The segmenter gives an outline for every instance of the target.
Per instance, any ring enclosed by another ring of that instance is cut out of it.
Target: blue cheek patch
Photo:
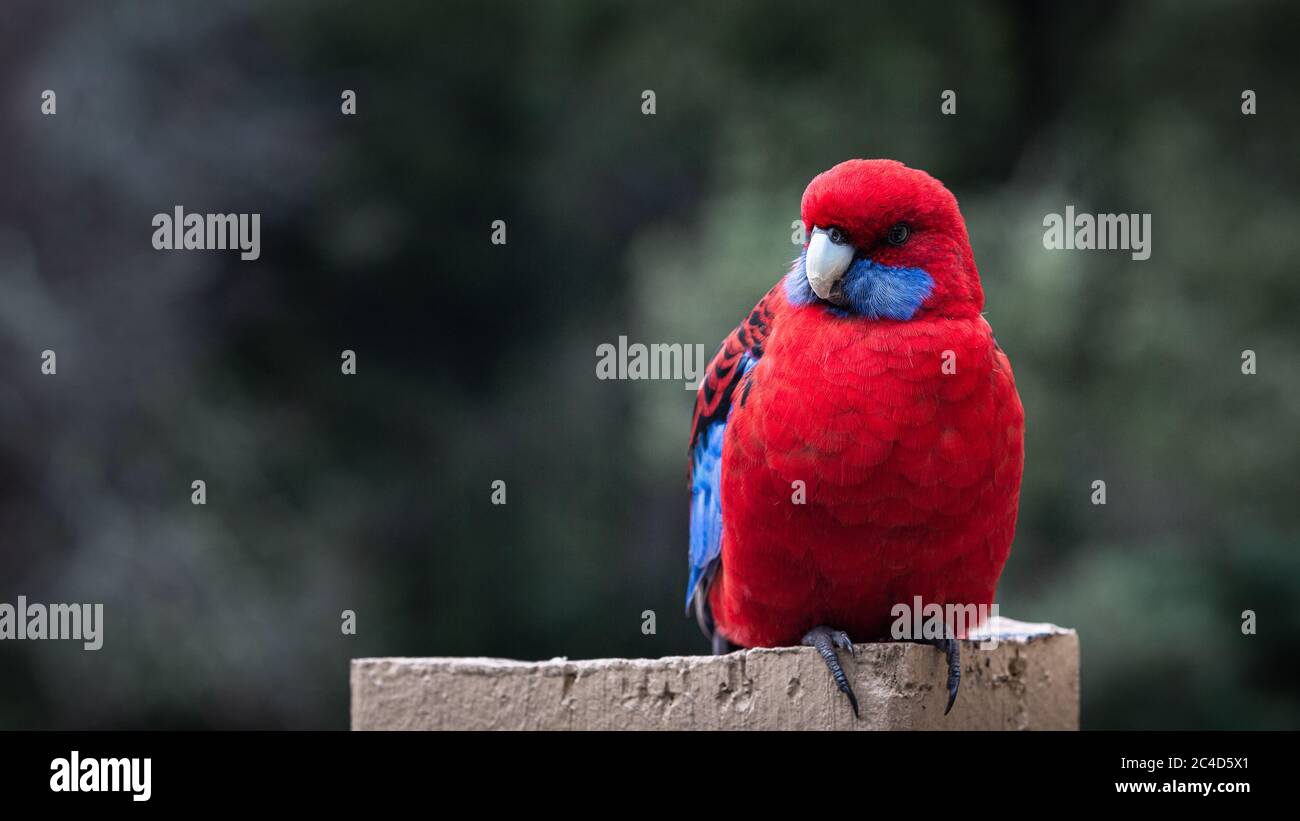
[[[849,305],[842,307],[827,304],[827,309],[839,315],[853,314],[873,319],[890,319],[903,321],[911,319],[933,290],[933,280],[923,269],[880,265],[867,258],[855,259],[843,278],[841,288]],[[809,305],[819,301],[808,282],[805,265],[806,250],[795,262],[783,282],[788,298],[793,305]]]
[[[891,267],[877,264],[868,259],[860,259],[855,261],[843,279],[843,292],[853,312],[874,319],[910,320],[933,290],[933,279],[921,268]]]
[[[784,279],[784,288],[788,299],[793,305],[800,306],[812,304],[817,301],[817,297],[812,290],[807,277],[806,266],[806,248],[793,263],[791,269]]]

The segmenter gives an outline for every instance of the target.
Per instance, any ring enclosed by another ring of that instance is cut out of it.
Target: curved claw
[[[856,648],[845,632],[841,631],[835,631],[833,638],[837,647],[848,650],[851,656],[856,656]]]
[[[947,683],[948,699],[944,714],[946,715],[951,711],[956,699],[960,683],[960,641],[950,638],[939,641],[937,646],[945,652],[948,665],[948,678]]]
[[[859,710],[856,697],[835,651],[836,647],[848,650],[851,655],[855,655],[855,649],[847,634],[842,631],[824,626],[819,626],[809,631],[801,640],[801,644],[815,648],[824,660],[839,691],[846,695],[852,708],[855,718],[859,718]]]

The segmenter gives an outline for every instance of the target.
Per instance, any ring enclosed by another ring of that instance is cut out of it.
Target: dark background
[[[893,157],[942,178],[961,202],[985,285],[988,317],[1014,365],[1028,420],[1020,529],[998,596],[1005,616],[1077,627],[1082,641],[1083,725],[1094,728],[1294,728],[1298,726],[1300,392],[1297,6],[1279,2],[868,4],[712,3],[250,3],[4,3],[0,26],[0,601],[104,602],[105,647],[94,654],[69,641],[0,643],[0,727],[347,727],[347,660],[366,655],[643,656],[705,652],[704,639],[680,614],[686,574],[686,442],[692,396],[677,382],[597,381],[595,348],[617,340],[715,345],[788,266],[801,191],[814,174],[848,157]],[[242,263],[235,252],[154,252],[150,218],[180,204],[194,212],[261,212],[262,259]],[[1042,217],[1073,204],[1079,211],[1152,213],[1152,257],[1044,251]],[[340,375],[341,350],[358,352],[358,375]],[[942,90],[958,92],[958,115],[940,116]],[[358,92],[358,115],[340,114],[341,90]],[[42,350],[58,352],[58,376],[40,374]],[[40,92],[57,91],[58,114],[41,116]],[[192,480],[208,482],[208,505],[190,504]],[[340,634],[342,610],[358,612],[358,635]],[[493,480],[507,481],[508,505],[489,504]],[[508,222],[508,245],[489,243],[494,219]],[[1240,113],[1245,88],[1258,93],[1258,115]],[[1257,352],[1258,374],[1241,374],[1242,350]],[[1258,613],[1258,635],[1240,632],[1244,609]],[[641,115],[642,90],[657,92],[657,114]],[[1090,504],[1095,479],[1107,482],[1107,505]],[[642,611],[656,611],[658,634],[642,635]]]

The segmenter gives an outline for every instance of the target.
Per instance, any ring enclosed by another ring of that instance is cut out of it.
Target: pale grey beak
[[[837,244],[831,241],[829,233],[826,229],[815,227],[806,253],[805,264],[809,286],[820,299],[828,299],[834,285],[846,272],[854,257],[854,247],[849,244]]]

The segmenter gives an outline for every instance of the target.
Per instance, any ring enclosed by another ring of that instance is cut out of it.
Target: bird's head
[[[908,320],[923,314],[958,316],[978,314],[983,308],[983,294],[963,218],[952,194],[936,178],[894,160],[856,160],[844,161],[814,178],[803,194],[801,216],[809,240],[786,280],[787,295],[798,304],[822,303],[836,312],[874,319]]]

